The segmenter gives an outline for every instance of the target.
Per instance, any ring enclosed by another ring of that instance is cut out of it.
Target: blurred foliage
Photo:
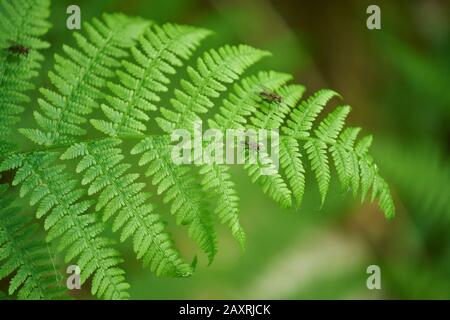
[[[402,223],[399,233],[403,235],[397,244],[387,251],[393,251],[382,258],[388,272],[388,278],[392,285],[391,290],[398,296],[404,298],[449,298],[450,288],[450,235],[450,199],[449,195],[450,177],[450,162],[441,153],[433,143],[421,144],[393,142],[391,137],[391,141],[386,140],[380,142],[377,152],[380,162],[384,164],[384,169],[391,182],[397,189],[402,212]]]
[[[241,196],[242,223],[248,234],[248,247],[244,253],[224,230],[219,230],[219,253],[214,264],[208,267],[200,263],[193,277],[186,279],[157,278],[133,259],[132,249],[126,258],[132,299],[261,298],[312,299],[357,298],[450,298],[450,86],[450,4],[445,0],[399,1],[376,1],[382,11],[382,29],[370,31],[366,27],[366,8],[372,1],[339,1],[198,0],[126,0],[80,1],[62,0],[54,1],[51,20],[54,26],[48,37],[51,44],[43,74],[53,62],[52,55],[72,33],[65,28],[66,9],[69,4],[80,4],[83,19],[88,19],[101,13],[119,11],[152,19],[159,22],[187,23],[212,29],[216,34],[210,41],[214,43],[247,43],[273,52],[274,56],[267,60],[267,67],[290,72],[312,92],[323,86],[338,90],[353,107],[351,119],[385,138],[377,140],[374,150],[381,169],[394,192],[399,213],[393,222],[385,221],[374,206],[355,203],[338,192],[337,181],[333,181],[331,193],[335,195],[321,210],[317,190],[307,191],[301,210],[281,210],[252,186],[240,169],[236,168],[234,176]],[[372,264],[380,265],[382,274],[382,290],[368,290],[366,286],[366,267]],[[192,253],[192,245],[183,233],[172,229],[177,244],[187,255]],[[90,298],[87,290],[73,294],[83,298]]]

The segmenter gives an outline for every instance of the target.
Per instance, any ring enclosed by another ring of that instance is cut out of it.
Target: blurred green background
[[[271,51],[274,55],[262,63],[265,68],[292,73],[296,82],[306,85],[308,95],[325,86],[342,93],[345,102],[353,107],[349,123],[374,134],[374,154],[395,198],[398,216],[392,221],[386,221],[377,206],[353,200],[347,193],[342,192],[334,178],[326,205],[320,210],[318,193],[313,184],[309,184],[304,203],[299,210],[281,210],[253,185],[241,169],[235,168],[234,180],[240,193],[242,222],[248,236],[248,248],[243,252],[222,225],[219,229],[219,253],[210,267],[201,255],[195,275],[187,279],[158,278],[139,264],[127,244],[121,249],[127,252],[125,265],[133,299],[267,299],[356,298],[381,299],[450,298],[450,74],[450,3],[446,1],[352,1],[184,0],[112,0],[92,1],[53,0],[51,21],[54,25],[48,36],[51,45],[42,74],[45,75],[53,62],[51,55],[70,39],[72,31],[65,29],[66,9],[69,4],[78,4],[81,8],[82,19],[86,20],[105,12],[120,12],[152,19],[157,22],[175,22],[213,29],[216,33],[205,45],[244,43]],[[188,259],[197,253],[184,228],[170,228],[177,245]],[[378,4],[381,8],[382,30],[366,29],[366,9],[369,4]],[[368,265],[380,265],[382,290],[369,290],[366,286]],[[84,298],[90,298],[87,288],[75,295]],[[42,75],[40,85],[48,85]],[[170,221],[169,213],[160,212]]]

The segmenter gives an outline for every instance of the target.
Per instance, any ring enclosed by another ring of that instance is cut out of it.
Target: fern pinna
[[[2,51],[2,93],[0,123],[6,123],[1,132],[2,146],[7,152],[0,166],[0,171],[15,170],[12,185],[20,187],[20,196],[29,196],[29,204],[36,207],[36,218],[42,219],[47,241],[55,245],[58,251],[64,253],[65,261],[76,264],[81,268],[81,283],[91,278],[93,294],[106,299],[128,298],[125,274],[120,265],[123,260],[108,229],[118,233],[120,242],[130,239],[137,258],[156,275],[183,277],[191,275],[195,266],[185,262],[166,229],[163,214],[154,207],[155,198],[159,197],[168,204],[177,224],[186,226],[190,236],[205,253],[211,264],[218,249],[214,222],[216,218],[228,226],[240,245],[245,247],[245,231],[239,220],[239,197],[227,164],[177,165],[171,159],[172,142],[170,136],[174,129],[185,128],[191,132],[196,121],[205,119],[210,128],[223,130],[248,128],[276,130],[280,132],[280,170],[268,175],[262,172],[273,161],[260,150],[262,160],[245,166],[252,181],[260,184],[264,192],[283,207],[300,207],[306,185],[306,168],[310,167],[318,183],[322,204],[327,194],[333,163],[342,186],[364,199],[370,190],[387,217],[394,216],[394,206],[388,187],[368,151],[372,138],[367,136],[357,140],[360,128],[344,128],[350,106],[339,106],[321,121],[315,121],[331,98],[341,98],[335,91],[322,90],[303,100],[305,87],[289,83],[291,75],[270,71],[260,71],[250,75],[244,75],[251,66],[271,54],[245,45],[225,46],[196,53],[202,42],[211,32],[204,29],[172,24],[157,25],[149,21],[117,14],[107,14],[84,24],[81,32],[74,32],[75,46],[63,45],[62,54],[56,54],[53,68],[48,75],[53,88],[41,88],[37,109],[33,113],[37,127],[17,129],[36,146],[27,150],[7,145],[14,128],[8,119],[22,110],[21,104],[27,101],[23,92],[32,86],[30,78],[42,57],[37,51],[45,46],[38,38],[47,27],[48,1],[2,1],[1,15],[14,17],[20,9],[36,12],[35,26],[20,29],[13,23],[5,30],[2,39],[9,38],[29,46],[30,55],[15,57],[8,49]],[[186,62],[185,77],[178,84],[171,85],[174,76]],[[35,298],[46,298],[42,292],[31,295],[27,288],[23,295]],[[145,168],[145,178],[138,173],[139,165]],[[1,273],[8,274],[13,270],[0,267]],[[17,36],[21,32],[28,32],[28,36]],[[191,63],[194,53],[198,57]]]

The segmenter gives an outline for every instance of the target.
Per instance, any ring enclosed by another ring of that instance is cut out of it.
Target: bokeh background
[[[310,183],[302,207],[296,210],[282,210],[251,183],[244,172],[238,168],[234,169],[234,180],[240,193],[242,222],[248,237],[248,248],[243,252],[224,227],[219,227],[219,253],[210,267],[201,255],[195,275],[187,279],[158,278],[141,266],[128,246],[122,245],[133,299],[363,299],[381,299],[450,298],[450,44],[450,2],[445,0],[401,1],[387,1],[211,0],[113,0],[89,1],[53,0],[51,21],[54,26],[47,37],[53,46],[48,50],[40,85],[46,85],[46,74],[53,61],[51,57],[72,35],[65,27],[66,9],[69,4],[79,4],[83,21],[110,11],[145,17],[161,23],[170,22],[189,24],[214,30],[215,34],[204,46],[244,43],[271,51],[274,56],[261,62],[264,67],[293,74],[296,82],[306,85],[308,95],[323,87],[337,90],[352,107],[349,123],[375,135],[373,152],[382,173],[390,185],[395,199],[397,215],[393,221],[387,221],[375,204],[361,203],[342,191],[334,178],[325,206],[321,210],[317,189]],[[185,257],[194,257],[196,250],[182,228],[170,228],[171,232]],[[366,9],[369,4],[378,4],[381,8],[382,30],[366,29]],[[366,286],[368,265],[380,265],[382,284],[381,290],[369,290]],[[87,288],[74,295],[81,298],[90,298]]]

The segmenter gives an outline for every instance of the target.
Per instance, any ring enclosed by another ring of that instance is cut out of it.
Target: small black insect
[[[271,103],[274,102],[278,103],[278,104],[282,102],[282,97],[276,93],[268,90],[264,90],[259,93],[259,96],[264,100]]]
[[[11,53],[19,55],[23,55],[28,56],[29,52],[30,49],[22,45],[18,44],[14,44],[7,48],[7,50]]]
[[[262,145],[253,141],[242,141],[242,142],[245,146],[247,149],[256,150],[258,152],[262,149]]]

